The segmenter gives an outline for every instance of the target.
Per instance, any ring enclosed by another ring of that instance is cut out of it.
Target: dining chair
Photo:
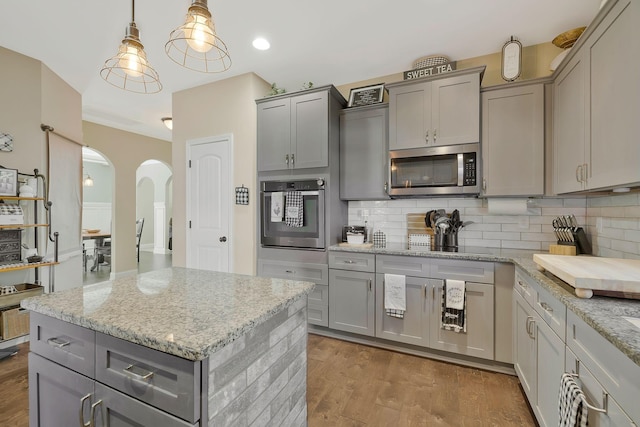
[[[136,243],[137,257],[137,261],[139,264],[140,256],[140,249],[141,239],[143,228],[144,222],[144,218],[141,218],[136,220]]]

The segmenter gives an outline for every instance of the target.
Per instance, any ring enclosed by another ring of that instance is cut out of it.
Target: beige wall
[[[549,42],[537,45],[523,47],[522,58],[522,72],[517,81],[529,80],[536,78],[549,76],[553,73],[549,69],[549,64],[562,50]],[[501,78],[501,51],[492,54],[460,60],[452,59],[457,61],[457,69],[465,69],[485,65],[486,69],[481,84],[484,87],[494,86],[507,83]],[[408,68],[397,73],[342,85],[336,87],[347,100],[351,89],[378,83],[391,83],[403,80],[403,72],[410,70]],[[384,101],[388,101],[386,94]]]
[[[182,91],[173,94],[173,146],[174,180],[173,262],[174,266],[186,266],[186,238],[188,217],[186,219],[186,145],[189,140],[228,134],[233,135],[233,177],[232,188],[243,185],[249,188],[250,205],[233,205],[233,228],[229,236],[233,243],[233,272],[244,274],[256,274],[256,217],[258,202],[256,152],[256,133],[257,123],[255,99],[263,97],[270,89],[270,85],[255,74],[249,73],[221,81]]]
[[[85,121],[83,123],[84,143],[104,155],[114,168],[113,178],[112,229],[113,241],[111,265],[111,271],[117,275],[127,274],[137,269],[135,245],[136,195],[136,172],[141,163],[147,160],[153,159],[161,161],[171,168],[172,163],[171,142],[127,132]]]
[[[58,132],[79,142],[82,142],[81,95],[43,64],[39,61],[1,47],[0,48],[0,90],[2,97],[0,104],[0,132],[10,133],[14,139],[14,150],[10,152],[0,152],[0,165],[31,174],[36,167],[40,172],[47,175],[46,139],[40,125],[45,124],[51,126]],[[68,259],[61,259],[61,263],[55,267],[56,290],[82,285],[82,260],[79,254]],[[3,283],[33,281],[33,270],[25,270],[18,273],[3,273],[2,279]],[[26,242],[32,242],[35,229],[30,228],[25,231]],[[45,228],[39,228],[40,242],[44,242],[47,234]],[[40,277],[44,285],[48,285],[48,274],[44,270]],[[78,233],[76,237],[80,246],[80,224],[69,224],[70,228],[77,227]],[[75,238],[70,236],[61,236],[61,238]]]

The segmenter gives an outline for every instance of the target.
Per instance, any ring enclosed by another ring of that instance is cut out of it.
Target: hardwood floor
[[[536,426],[516,377],[446,363],[310,334],[308,342],[308,390],[307,394],[309,426],[488,426]]]
[[[536,426],[525,400],[516,377],[459,366],[310,334],[308,341],[308,385],[307,394],[309,427],[334,426],[465,426]],[[28,387],[27,358],[29,343],[19,345],[19,355],[0,361],[0,426],[28,427]]]
[[[28,362],[29,343],[18,344],[19,351],[17,355],[9,357],[0,361],[0,426],[13,427],[28,427],[28,372],[27,368]]]

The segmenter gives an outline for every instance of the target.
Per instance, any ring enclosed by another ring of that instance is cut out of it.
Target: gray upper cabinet
[[[482,92],[482,149],[483,173],[482,190],[484,196],[538,196],[544,194],[544,84],[538,84],[504,88]]]
[[[388,143],[388,104],[342,110],[340,117],[340,198],[344,200],[377,200],[389,198],[387,193]]]
[[[554,91],[554,192],[559,194],[583,190],[584,186],[580,173],[585,164],[585,151],[588,129],[586,125],[587,115],[587,107],[586,103],[587,93],[587,64],[582,53],[573,58],[555,80]]]
[[[640,157],[640,146],[637,142],[637,137],[640,132],[640,122],[637,118],[640,110],[640,82],[637,77],[640,73],[640,59],[637,55],[620,53],[620,47],[626,52],[640,52],[640,30],[637,24],[640,20],[640,3],[630,0],[608,1],[603,8],[601,20],[592,26],[574,48],[575,53],[559,71],[554,84],[554,191],[559,194],[585,190],[601,189],[640,183],[640,169],[637,162]]]
[[[257,100],[258,171],[288,170],[325,167],[329,166],[329,149],[331,138],[338,138],[337,130],[332,130],[334,120],[337,126],[337,115],[346,102],[333,85],[289,95],[281,95],[276,97]]]
[[[480,134],[480,81],[484,66],[448,74],[448,77],[428,78],[417,80],[407,80],[387,85],[389,92],[389,150],[420,148],[427,146],[448,145],[479,142]]]

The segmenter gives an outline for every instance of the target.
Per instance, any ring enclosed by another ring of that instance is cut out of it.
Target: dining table
[[[103,246],[104,240],[111,237],[111,232],[107,231],[99,230],[90,230],[82,229],[82,238],[83,242],[86,240],[95,240],[95,247]],[[94,256],[94,260],[93,265],[90,270],[92,272],[96,270],[98,266],[98,258],[97,253]]]

